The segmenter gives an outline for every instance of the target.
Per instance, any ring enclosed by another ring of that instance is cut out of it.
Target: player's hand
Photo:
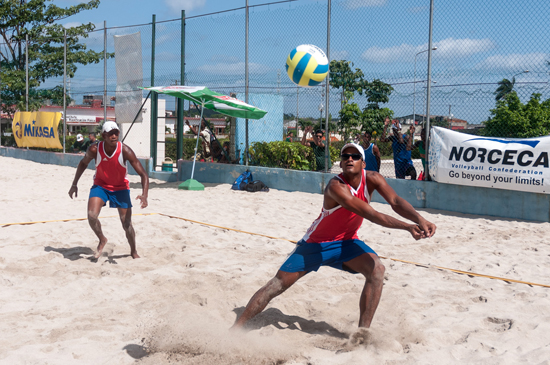
[[[140,195],[136,197],[136,201],[137,200],[139,199],[141,202],[141,209],[143,209],[147,207],[148,206],[147,197],[145,196]]]
[[[409,130],[412,136],[414,134],[415,130],[415,126],[413,125],[411,125],[409,129]]]
[[[435,234],[436,230],[436,225],[426,220],[422,220],[419,226],[423,233],[424,234],[422,238],[427,238],[431,237]]]
[[[415,224],[410,224],[412,225],[409,225],[407,230],[409,231],[415,240],[419,240],[422,238],[424,238],[424,233],[421,229],[419,225]]]
[[[73,185],[72,185],[68,193],[71,199],[73,199],[73,196],[72,195],[74,194],[76,198],[78,195],[78,190],[77,186]]]
[[[385,126],[388,126],[390,122],[390,119],[387,117],[386,116],[384,123]]]

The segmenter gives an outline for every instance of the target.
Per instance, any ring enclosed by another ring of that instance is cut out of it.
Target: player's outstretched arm
[[[86,169],[90,162],[94,159],[97,154],[97,144],[93,144],[95,145],[90,145],[81,161],[80,161],[76,171],[75,176],[73,180],[72,185],[68,193],[72,200],[74,194],[76,198],[78,195],[78,190],[77,185],[79,180],[83,173]]]
[[[401,216],[418,224],[423,233],[423,238],[427,238],[433,236],[436,230],[436,226],[422,217],[406,200],[396,194],[395,192],[387,182],[384,177],[377,173],[367,172],[367,185],[373,187],[391,206],[394,211]]]
[[[131,148],[124,144],[123,145],[123,154],[124,160],[130,162],[131,165],[139,175],[141,179],[142,190],[142,194],[137,197],[141,202],[141,209],[146,208],[148,205],[147,197],[148,199],[149,179],[147,173]]]
[[[351,194],[347,185],[336,179],[332,179],[327,186],[326,197],[328,202],[333,201],[344,208],[376,224],[389,228],[407,230],[417,240],[424,237],[418,225],[407,223],[385,214],[379,212],[374,209],[367,203]]]

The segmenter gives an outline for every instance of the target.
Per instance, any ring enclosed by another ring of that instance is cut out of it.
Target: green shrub
[[[292,142],[276,141],[274,142],[256,142],[251,144],[250,148],[251,164],[266,167],[275,167],[279,168],[300,170],[307,171],[312,171],[316,170],[316,166],[315,159],[312,148],[308,146],[304,146],[299,142]],[[338,161],[339,151],[331,145],[330,150],[330,155],[331,161]]]
[[[182,150],[184,160],[192,160],[194,155],[194,149],[196,145],[196,138],[184,138],[183,141],[183,152]],[[166,138],[165,143],[165,156],[170,158],[174,161],[177,161],[176,157],[177,147],[176,138]],[[229,139],[219,139],[219,141],[222,146],[225,141],[229,141]],[[198,148],[200,152],[202,148],[202,144],[200,140],[199,143]]]

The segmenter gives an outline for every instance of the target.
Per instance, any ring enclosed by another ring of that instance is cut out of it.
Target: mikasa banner
[[[12,128],[16,142],[18,147],[38,147],[54,149],[61,149],[63,148],[60,142],[58,132],[58,127],[62,114],[58,112],[16,112],[12,124]]]
[[[544,137],[525,139],[517,139],[484,137],[465,134],[438,127],[432,127],[429,154],[429,168],[432,179],[438,182],[462,185],[478,186],[541,193],[550,193],[550,170],[549,165],[550,137]]]

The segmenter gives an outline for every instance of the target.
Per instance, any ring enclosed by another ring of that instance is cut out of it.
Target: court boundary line
[[[426,264],[405,260],[382,256],[378,258],[414,265],[420,267],[437,269],[441,271],[448,271],[459,274],[467,275],[473,277],[479,277],[503,281],[509,283],[517,283],[531,286],[538,286],[548,288],[550,288],[550,285],[536,283],[513,279],[477,273],[462,270],[454,269],[436,265]],[[253,235],[274,239],[288,241],[293,243],[297,243],[297,241],[285,238],[278,237],[252,232],[211,224],[186,218],[176,216],[162,213],[136,213],[131,216],[144,216],[159,215],[173,219],[177,219],[201,225]],[[22,222],[8,223],[0,224],[1,228],[17,225],[25,225],[45,223],[61,222],[80,221],[87,220],[87,218],[73,218],[69,219],[49,220],[44,221]],[[116,218],[120,216],[107,216],[103,217],[99,217],[100,219],[109,218]]]

